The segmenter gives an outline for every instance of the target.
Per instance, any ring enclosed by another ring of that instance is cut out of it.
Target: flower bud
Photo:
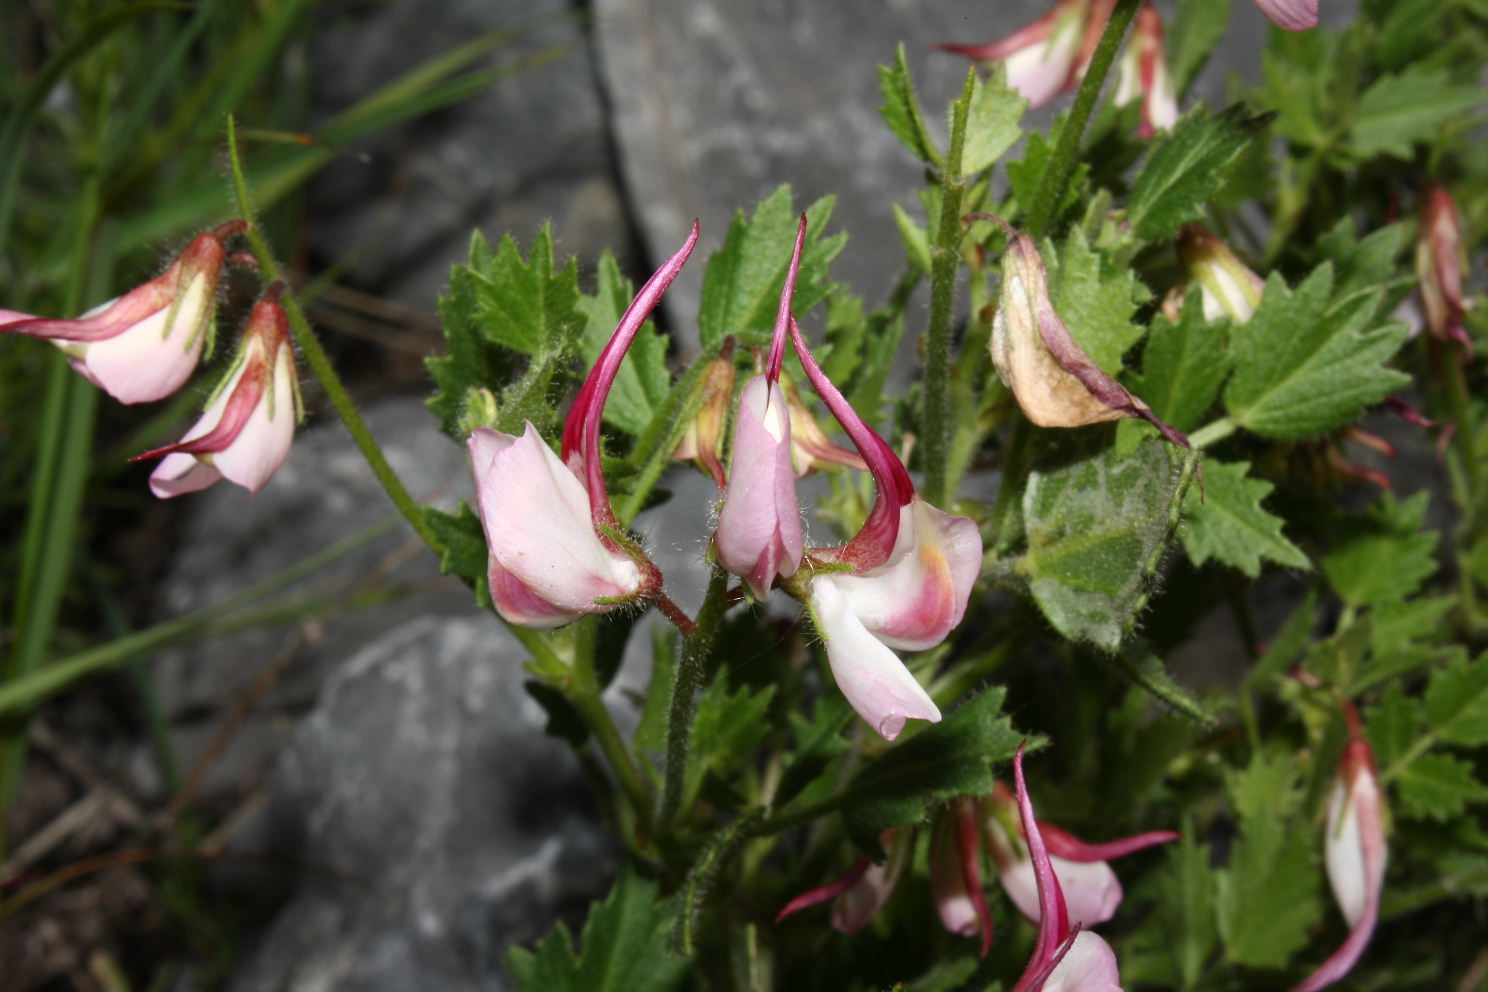
[[[700,469],[712,477],[720,490],[727,486],[727,479],[719,454],[724,427],[732,400],[735,371],[731,348],[728,353],[712,360],[703,374],[701,404],[673,454],[672,459],[693,460]]]
[[[880,837],[880,843],[887,853],[886,860],[877,864],[865,856],[859,856],[847,873],[837,880],[793,898],[776,916],[777,923],[796,912],[827,901],[836,900],[831,915],[831,926],[842,933],[851,934],[857,933],[870,923],[887,901],[909,862],[913,851],[913,830],[904,828],[885,830]]]
[[[814,470],[828,470],[841,465],[867,471],[867,463],[855,452],[832,443],[803,401],[797,388],[788,375],[782,371],[780,381],[791,423],[792,462],[796,476],[800,479]]]
[[[1433,186],[1424,201],[1416,251],[1416,266],[1420,293],[1425,306],[1428,329],[1440,341],[1454,340],[1464,345],[1468,355],[1474,347],[1463,325],[1465,310],[1462,286],[1463,274],[1467,267],[1466,246],[1457,209],[1452,197],[1441,186]]]
[[[1256,0],[1257,5],[1265,16],[1278,26],[1288,31],[1302,31],[1317,26],[1319,19],[1318,9],[1320,0]]]
[[[943,44],[935,46],[940,50],[963,55],[979,61],[1001,61],[1005,63],[1007,82],[1036,108],[1044,105],[1072,84],[1077,84],[1083,69],[1082,61],[1091,13],[1091,0],[1059,0],[1047,14],[1000,41],[984,45]]]
[[[1158,130],[1170,130],[1178,120],[1179,112],[1172,78],[1166,61],[1161,17],[1150,3],[1144,3],[1137,14],[1134,30],[1118,65],[1119,75],[1113,103],[1120,107],[1135,100],[1141,100],[1140,138],[1151,139]]]
[[[773,340],[765,372],[751,379],[742,390],[734,428],[731,465],[714,539],[719,561],[726,570],[743,578],[756,600],[767,597],[777,575],[788,579],[798,570],[804,551],[804,537],[795,490],[795,474],[792,462],[791,419],[779,381],[792,300],[806,233],[806,216],[801,215],[794,248],[781,291]]]
[[[964,936],[981,935],[981,956],[985,957],[991,946],[993,935],[993,923],[983,890],[981,874],[981,848],[977,819],[977,802],[970,797],[956,797],[942,812],[935,825],[931,840],[930,859],[932,892],[942,924],[949,932]]]
[[[1237,323],[1246,323],[1250,320],[1260,302],[1265,286],[1264,280],[1244,265],[1225,244],[1200,225],[1187,225],[1179,232],[1178,253],[1189,275],[1200,283],[1202,308],[1205,319],[1212,320],[1227,316]]]
[[[1002,262],[1002,285],[989,346],[993,363],[1030,421],[1043,427],[1076,427],[1128,417],[1140,417],[1152,423],[1169,441],[1190,449],[1189,439],[1154,415],[1148,406],[1092,363],[1055,312],[1050,300],[1045,267],[1030,237],[1003,224],[1010,240]]]
[[[176,391],[190,376],[212,331],[218,281],[226,258],[224,240],[246,228],[243,221],[233,221],[196,237],[162,275],[74,319],[31,318],[12,322],[0,322],[0,332],[18,333],[49,339],[65,353],[75,370],[124,404],[158,400]]]
[[[1295,988],[1293,992],[1316,992],[1342,979],[1352,969],[1368,945],[1378,918],[1388,852],[1385,839],[1386,808],[1371,749],[1360,728],[1357,714],[1350,703],[1344,710],[1350,732],[1329,797],[1325,844],[1325,863],[1330,884],[1341,913],[1352,929],[1344,943],[1311,975]]]
[[[157,497],[167,498],[203,489],[224,477],[256,494],[281,466],[289,452],[299,414],[296,373],[285,314],[277,299],[283,284],[276,284],[255,304],[233,366],[208,403],[202,416],[180,442],[137,456],[134,460],[166,456],[151,476],[151,489]]]

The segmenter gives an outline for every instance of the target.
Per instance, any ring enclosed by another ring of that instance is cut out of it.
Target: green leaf
[[[477,603],[484,608],[492,608],[487,581],[488,551],[480,519],[465,502],[461,500],[455,514],[449,514],[430,506],[423,507],[424,516],[443,546],[440,564],[441,574],[453,574],[477,591]]]
[[[730,694],[725,678],[719,677],[710,684],[699,700],[692,728],[688,773],[688,795],[694,794],[704,775],[711,770],[720,771],[752,761],[754,748],[774,728],[767,716],[775,685],[770,685],[757,692],[745,684]]]
[[[1250,967],[1284,967],[1292,955],[1308,942],[1308,930],[1322,918],[1323,905],[1319,895],[1320,882],[1314,850],[1319,844],[1312,832],[1274,818],[1260,817],[1244,820],[1227,867],[1217,874],[1218,923],[1227,960]]]
[[[794,754],[781,776],[772,802],[777,809],[783,809],[790,801],[827,776],[836,759],[851,750],[851,744],[843,733],[855,715],[840,695],[824,695],[816,701],[810,720],[795,711],[788,714],[793,734]]]
[[[1288,753],[1256,754],[1246,767],[1226,772],[1226,789],[1237,814],[1242,820],[1265,819],[1280,820],[1288,818],[1297,811],[1300,800],[1298,788],[1299,771],[1295,757],[1289,754]]]
[[[561,921],[532,951],[513,947],[507,955],[507,966],[522,992],[630,992],[637,989],[661,991],[679,987],[689,968],[689,960],[670,954],[666,947],[665,925],[667,915],[654,882],[628,871],[622,872],[604,901],[593,905],[583,928],[579,950],[576,954],[570,931]]]
[[[1159,951],[1169,957],[1180,989],[1195,989],[1216,942],[1215,896],[1216,877],[1210,866],[1210,847],[1195,840],[1193,823],[1184,824],[1183,835],[1176,843],[1166,847],[1167,859],[1158,875],[1158,899],[1153,919],[1143,930],[1150,931],[1160,943]]]
[[[1220,191],[1226,169],[1270,119],[1270,115],[1253,115],[1237,104],[1212,117],[1199,107],[1185,115],[1167,137],[1157,140],[1135,181],[1128,199],[1127,218],[1138,235],[1148,241],[1172,236],[1181,225],[1202,219],[1204,204]]]
[[[1132,645],[1120,654],[1109,658],[1115,668],[1127,678],[1175,712],[1205,728],[1212,728],[1218,725],[1218,721],[1191,692],[1174,681],[1158,656],[1148,649]]]
[[[542,429],[556,419],[555,406],[572,373],[570,360],[584,319],[577,309],[579,294],[576,263],[572,260],[560,271],[555,271],[551,230],[545,225],[533,241],[528,259],[524,260],[510,236],[504,237],[495,252],[478,232],[473,237],[466,266],[453,268],[449,292],[438,302],[449,354],[425,361],[438,389],[428,404],[439,418],[444,432],[462,443],[467,432],[462,422],[471,391],[510,381],[524,355],[530,359],[520,379],[506,388],[498,402],[500,428],[509,432],[520,431],[523,420],[531,420]]]
[[[1488,654],[1482,654],[1469,663],[1465,658],[1433,673],[1425,694],[1426,718],[1433,733],[1446,742],[1467,746],[1488,745]]]
[[[1045,247],[1044,258],[1049,270],[1050,299],[1055,309],[1087,356],[1104,371],[1113,375],[1121,371],[1123,355],[1142,337],[1143,329],[1130,321],[1137,305],[1149,299],[1150,294],[1129,268],[1117,264],[1089,246],[1083,231],[1073,227],[1058,248]]]
[[[915,221],[897,202],[891,205],[894,221],[904,247],[906,256],[923,274],[928,275],[930,271],[929,238],[926,229]]]
[[[1259,577],[1261,559],[1265,558],[1288,567],[1310,569],[1308,558],[1282,533],[1283,521],[1261,507],[1262,502],[1274,487],[1270,482],[1248,477],[1249,463],[1225,463],[1209,459],[1204,463],[1205,483],[1202,491],[1192,486],[1184,498],[1185,517],[1179,531],[1186,551],[1193,563],[1200,566],[1211,558],[1238,569],[1250,578]]]
[[[1351,217],[1345,216],[1319,240],[1317,248],[1320,257],[1330,259],[1334,264],[1337,281],[1336,296],[1343,298],[1376,288],[1397,274],[1395,262],[1406,244],[1406,226],[1400,221],[1374,230],[1364,237],[1359,236]]]
[[[1370,612],[1371,634],[1371,648],[1374,654],[1385,654],[1406,650],[1420,641],[1433,642],[1438,641],[1449,628],[1441,623],[1442,619],[1457,603],[1456,596],[1442,595],[1395,602],[1378,602]]]
[[[1391,766],[1414,745],[1422,728],[1422,707],[1419,701],[1406,695],[1400,683],[1396,682],[1388,687],[1378,702],[1367,711],[1364,718],[1366,736],[1370,742],[1378,767],[1386,768]]]
[[[788,269],[799,218],[789,186],[783,185],[758,205],[750,218],[737,211],[723,246],[710,257],[704,276],[698,318],[701,344],[705,349],[729,335],[753,335],[761,342],[773,330],[781,288]],[[792,310],[800,318],[834,290],[828,274],[830,264],[846,242],[846,234],[822,237],[836,200],[831,196],[820,199],[807,210],[808,228]]]
[[[1142,354],[1142,374],[1132,377],[1133,390],[1160,418],[1180,431],[1191,431],[1213,403],[1230,368],[1231,358],[1225,346],[1228,329],[1228,320],[1209,322],[1203,316],[1198,286],[1192,286],[1183,304],[1177,324],[1160,314],[1155,318]]]
[[[841,808],[844,824],[850,837],[864,851],[880,854],[879,835],[886,829],[920,823],[925,818],[927,803],[959,796],[989,795],[993,787],[990,764],[1010,759],[1027,735],[1018,732],[1000,711],[1005,692],[1000,686],[987,689],[938,723],[891,749],[862,769],[847,786]],[[1042,742],[1036,738],[1029,738],[1030,750]]]
[[[880,114],[890,129],[915,156],[927,164],[938,165],[943,161],[928,133],[915,92],[907,61],[905,47],[902,41],[897,47],[894,66],[878,66],[879,87],[886,103],[878,108]]]
[[[1434,140],[1443,126],[1475,111],[1480,114],[1486,104],[1482,87],[1452,84],[1446,69],[1416,64],[1397,74],[1387,75],[1374,82],[1359,98],[1349,139],[1350,146],[1360,156],[1390,155],[1405,160],[1411,160],[1413,145]]]
[[[671,387],[671,376],[666,363],[668,339],[657,331],[649,320],[637,333],[615,378],[603,412],[606,421],[633,435],[641,435],[664,403]],[[600,257],[595,296],[582,296],[576,306],[585,317],[580,346],[585,365],[592,365],[612,335],[634,295],[633,284],[622,275],[612,253],[606,249]]]
[[[1350,522],[1343,536],[1321,562],[1323,571],[1341,598],[1354,607],[1406,599],[1413,594],[1423,581],[1436,571],[1437,565],[1433,556],[1437,541],[1437,532],[1421,530],[1429,498],[1424,490],[1402,503],[1389,493],[1384,494],[1365,517]]]
[[[1090,455],[1049,470],[1032,470],[1022,499],[1028,550],[1015,567],[1027,580],[1033,597],[1052,625],[1067,638],[1087,641],[1114,653],[1146,601],[1152,576],[1177,520],[1179,504],[1190,477],[1192,462],[1181,462],[1170,444],[1147,437],[1130,457],[1121,458],[1109,444]]]
[[[1322,264],[1293,292],[1275,272],[1271,275],[1253,319],[1232,329],[1235,371],[1225,391],[1225,404],[1233,419],[1256,434],[1279,439],[1302,439],[1355,420],[1365,406],[1377,402],[1409,381],[1406,375],[1384,367],[1406,338],[1406,327],[1394,323],[1367,331],[1382,293],[1377,290],[1364,299],[1330,308],[1328,303],[1333,285],[1332,264]]]
[[[1428,754],[1416,759],[1400,771],[1394,780],[1397,785],[1403,812],[1410,817],[1445,821],[1459,815],[1467,806],[1488,800],[1488,788],[1476,781],[1472,764],[1451,756],[1440,754]]]
[[[1309,587],[1305,597],[1271,640],[1270,645],[1245,677],[1244,686],[1247,691],[1254,691],[1287,669],[1299,658],[1309,645],[1313,631],[1317,625],[1318,588],[1314,585]]]
[[[1050,166],[1053,150],[1053,129],[1048,139],[1039,131],[1030,132],[1024,148],[1024,159],[1008,163],[1006,169],[1011,190],[1020,210],[1026,214],[1032,202],[1041,178]],[[1081,200],[1090,170],[1089,163],[1078,162],[1055,208],[1053,216],[1057,217]]]
[[[1017,91],[1006,84],[1006,65],[998,62],[992,74],[985,82],[978,78],[974,85],[967,121],[961,171],[966,175],[975,175],[993,164],[1022,137],[1021,119],[1029,104]]]
[[[1176,94],[1183,96],[1227,30],[1230,16],[1230,0],[1178,0],[1177,9],[1166,39],[1167,54]]]

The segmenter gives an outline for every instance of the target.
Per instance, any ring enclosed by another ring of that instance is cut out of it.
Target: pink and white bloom
[[[965,56],[980,61],[1005,63],[1008,84],[1022,95],[1035,108],[1045,105],[1063,90],[1077,84],[1083,72],[1083,62],[1089,58],[1085,43],[1092,18],[1092,0],[1059,0],[1048,13],[1005,38],[985,45],[940,44],[937,49]],[[1109,4],[1096,3],[1095,8],[1103,8],[1109,17]]]
[[[1201,225],[1191,224],[1181,229],[1177,242],[1179,256],[1190,277],[1199,282],[1203,315],[1208,321],[1226,317],[1242,325],[1250,320],[1259,304],[1265,288],[1265,281],[1241,262],[1225,244]]]
[[[74,319],[49,319],[0,311],[0,333],[17,333],[48,339],[65,353],[75,370],[123,404],[158,400],[176,391],[190,376],[211,333],[221,271],[226,258],[224,240],[246,228],[244,221],[232,221],[196,237],[163,274],[121,296],[103,304]]]
[[[1092,932],[1076,927],[1072,932],[1060,880],[1054,870],[1026,788],[1022,766],[1023,748],[1021,744],[1014,758],[1016,800],[1034,874],[1039,901],[1039,933],[1033,953],[1013,992],[1122,992],[1115,954],[1106,942]]]
[[[535,628],[557,627],[587,614],[610,611],[660,589],[659,575],[643,555],[631,553],[614,538],[619,529],[606,491],[602,469],[599,431],[604,403],[629,344],[687,260],[699,236],[696,223],[687,241],[645,284],[630,305],[580,391],[565,426],[562,458],[556,456],[529,421],[520,437],[487,428],[476,428],[468,442],[479,513],[488,548],[488,576],[493,602],[503,618],[516,625]]]
[[[1133,34],[1124,51],[1118,66],[1118,81],[1113,101],[1118,107],[1137,100],[1141,100],[1141,115],[1138,134],[1142,139],[1150,139],[1159,131],[1170,130],[1178,120],[1179,112],[1173,81],[1167,65],[1161,16],[1149,2],[1137,12]]]
[[[1462,345],[1468,357],[1473,353],[1473,344],[1464,327],[1465,305],[1462,282],[1467,266],[1466,245],[1457,208],[1450,194],[1441,186],[1432,186],[1422,206],[1421,220],[1416,249],[1416,266],[1420,293],[1426,312],[1426,325],[1434,337],[1442,341],[1452,340]]]
[[[1152,831],[1106,843],[1091,844],[1054,825],[1040,821],[1040,832],[1050,856],[1050,863],[1064,894],[1069,917],[1076,925],[1087,928],[1106,922],[1113,917],[1123,897],[1122,887],[1109,861],[1180,837],[1173,831]],[[983,800],[982,829],[1004,890],[1021,913],[1033,923],[1040,920],[1040,905],[1034,866],[1019,818],[1016,800],[1000,782],[992,795]]]
[[[794,319],[790,327],[796,352],[812,384],[857,447],[875,480],[877,498],[862,528],[844,547],[812,549],[812,558],[823,564],[849,566],[851,571],[818,571],[811,579],[807,597],[835,679],[854,710],[885,739],[893,741],[909,718],[939,722],[940,710],[891,649],[925,650],[941,642],[960,622],[982,561],[982,543],[975,521],[948,514],[921,500],[901,462],[886,441],[864,423],[816,363]]]
[[[1319,20],[1319,0],[1256,0],[1257,5],[1265,16],[1278,26],[1288,31],[1302,31],[1315,27]]]
[[[755,599],[765,599],[777,576],[788,579],[798,570],[805,549],[800,508],[796,498],[790,411],[779,383],[791,304],[805,238],[806,218],[802,214],[794,249],[781,292],[774,335],[764,374],[753,377],[742,390],[734,428],[731,468],[714,538],[719,562],[726,570],[743,578]]]
[[[278,299],[283,283],[273,285],[253,307],[234,365],[209,402],[201,417],[180,442],[137,456],[134,460],[166,456],[151,475],[151,489],[157,497],[168,498],[200,490],[224,478],[256,494],[282,465],[289,452],[299,414],[297,376],[286,318]]]
[[[774,918],[777,923],[796,912],[824,902],[835,900],[831,916],[831,926],[842,933],[854,934],[866,927],[884,906],[911,859],[913,848],[913,831],[908,829],[892,829],[883,832],[879,840],[887,855],[884,862],[874,862],[865,855],[861,855],[841,878],[795,897]]]
[[[1358,716],[1351,704],[1344,710],[1349,729],[1349,736],[1329,798],[1325,846],[1326,871],[1339,909],[1352,929],[1343,943],[1312,975],[1295,987],[1294,992],[1316,992],[1340,980],[1353,968],[1368,944],[1377,922],[1388,854],[1385,839],[1386,808],[1371,749],[1360,728]]]

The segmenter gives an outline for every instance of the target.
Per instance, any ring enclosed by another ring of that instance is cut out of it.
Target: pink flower
[[[1058,827],[1040,821],[1039,826],[1055,875],[1065,896],[1070,919],[1079,926],[1092,927],[1111,920],[1122,899],[1123,889],[1108,861],[1180,837],[1173,831],[1154,831],[1102,844],[1089,844]],[[1040,920],[1040,905],[1034,866],[1018,816],[1017,801],[1000,782],[992,795],[983,800],[983,832],[1005,892],[1023,915],[1034,923]]]
[[[233,367],[198,420],[180,442],[137,456],[133,461],[166,455],[151,477],[151,489],[157,497],[168,498],[203,489],[224,477],[256,494],[276,472],[288,455],[299,413],[296,372],[285,314],[277,299],[284,285],[275,283],[254,306]]]
[[[1368,944],[1377,921],[1387,859],[1385,836],[1385,805],[1370,746],[1362,735],[1356,710],[1349,704],[1344,708],[1350,734],[1329,799],[1325,846],[1326,871],[1339,909],[1352,929],[1345,941],[1312,975],[1295,987],[1294,992],[1316,992],[1342,979],[1354,966]]]
[[[1288,31],[1301,31],[1315,27],[1319,20],[1319,0],[1256,0],[1257,5],[1265,16],[1278,26]]]
[[[982,546],[976,523],[968,518],[949,515],[921,500],[904,467],[887,443],[866,425],[820,369],[793,319],[790,327],[795,349],[811,382],[865,459],[877,487],[877,499],[862,528],[844,547],[812,549],[812,558],[821,563],[850,566],[851,571],[818,571],[811,579],[807,600],[824,641],[835,681],[857,713],[885,738],[893,741],[908,719],[940,720],[938,707],[890,649],[925,650],[941,642],[960,621],[981,566]]]
[[[232,221],[196,237],[163,274],[75,319],[30,318],[7,322],[5,318],[26,316],[0,310],[0,332],[18,333],[49,339],[67,355],[74,369],[122,403],[137,403],[161,399],[177,390],[193,372],[208,336],[215,310],[217,285],[226,255],[224,240],[246,228],[244,221]]]
[[[1259,304],[1265,288],[1265,281],[1241,262],[1223,242],[1200,225],[1192,224],[1181,228],[1178,239],[1179,256],[1189,275],[1200,283],[1202,310],[1207,321],[1226,316],[1240,324],[1249,322]]]
[[[1088,930],[1071,930],[1061,883],[1054,870],[1026,788],[1022,767],[1023,745],[1019,746],[1014,761],[1016,800],[1034,874],[1039,901],[1039,934],[1033,953],[1013,992],[1121,992],[1119,975],[1114,954],[1104,940]]]
[[[623,548],[613,535],[619,530],[603,481],[599,428],[605,400],[629,344],[686,261],[699,237],[696,223],[687,241],[645,284],[630,305],[580,391],[565,426],[562,459],[553,453],[529,421],[520,437],[487,428],[475,429],[468,442],[479,512],[488,547],[488,576],[493,602],[503,618],[519,626],[542,628],[565,624],[585,614],[610,611],[660,589],[660,575],[644,556]]]
[[[884,906],[909,862],[913,851],[913,831],[908,829],[883,831],[879,841],[888,854],[883,863],[875,863],[865,855],[860,855],[842,877],[824,886],[810,890],[792,899],[775,917],[777,923],[798,911],[835,899],[831,917],[831,927],[843,933],[852,934],[864,929]]]
[[[1167,65],[1161,16],[1150,4],[1144,3],[1137,14],[1134,31],[1119,64],[1118,82],[1113,101],[1117,107],[1141,99],[1140,138],[1151,139],[1158,130],[1169,130],[1178,120],[1179,112],[1172,78]]]
[[[1465,310],[1462,286],[1463,273],[1467,266],[1466,246],[1456,205],[1448,192],[1440,186],[1432,186],[1425,199],[1416,249],[1416,265],[1420,293],[1426,310],[1427,326],[1434,337],[1441,341],[1454,340],[1461,344],[1469,357],[1473,352],[1473,344],[1463,325]]]
[[[772,345],[764,374],[752,378],[742,389],[735,425],[730,472],[714,539],[719,561],[727,571],[743,577],[755,599],[766,599],[777,575],[789,579],[798,569],[805,549],[800,510],[796,499],[790,411],[779,383],[791,303],[805,237],[806,219],[802,214],[792,257],[782,289]]]
[[[942,924],[948,931],[963,936],[981,935],[980,953],[984,958],[992,946],[993,924],[983,889],[981,873],[981,849],[976,800],[969,797],[958,797],[952,801],[937,821],[932,836],[930,858],[932,892]]]
[[[983,45],[940,44],[936,46],[939,50],[963,55],[979,61],[1001,61],[1005,63],[1008,83],[1036,108],[1045,105],[1063,90],[1077,83],[1083,72],[1082,57],[1089,59],[1084,45],[1092,15],[1092,0],[1058,0],[1054,7],[1042,17],[1003,39]],[[1105,7],[1109,17],[1109,4],[1096,4]]]

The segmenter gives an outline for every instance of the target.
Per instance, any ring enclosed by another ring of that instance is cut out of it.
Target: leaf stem
[[[698,612],[692,632],[684,637],[681,655],[675,671],[667,720],[665,781],[659,820],[662,831],[669,829],[681,803],[685,782],[693,720],[696,712],[696,698],[702,682],[704,666],[727,606],[727,573],[714,565],[703,603]]]
[[[1196,451],[1214,444],[1227,437],[1238,428],[1238,424],[1228,417],[1222,417],[1193,432],[1190,436],[1190,442]]]
[[[925,468],[925,498],[935,506],[945,506],[949,498],[947,465],[951,426],[950,343],[956,280],[961,258],[959,247],[963,236],[961,218],[966,179],[961,172],[968,117],[976,80],[975,68],[969,69],[961,96],[952,106],[951,144],[942,173],[942,198],[935,236],[929,250],[931,263],[931,304],[924,377],[921,387],[922,408],[921,427],[922,463]]]
[[[622,738],[602,698],[594,677],[591,655],[587,665],[581,663],[577,668],[580,673],[579,683],[568,696],[589,728],[608,763],[637,818],[639,828],[648,838],[652,835],[653,827],[651,795],[627,746]]]
[[[388,496],[419,537],[437,554],[443,552],[443,545],[425,517],[421,506],[410,494],[387,460],[327,357],[292,291],[286,289],[280,299],[297,345],[357,447]],[[248,226],[244,234],[266,280],[271,283],[285,278],[258,225],[237,145],[235,121],[232,115],[227,116],[227,140],[231,169],[238,209]]]
[[[1025,228],[1036,241],[1046,234],[1055,214],[1056,207],[1074,170],[1083,133],[1094,110],[1099,93],[1112,64],[1123,37],[1139,5],[1139,0],[1119,0],[1094,52],[1071,109],[1060,130],[1057,141],[1046,168],[1036,189],[1025,222]]]

